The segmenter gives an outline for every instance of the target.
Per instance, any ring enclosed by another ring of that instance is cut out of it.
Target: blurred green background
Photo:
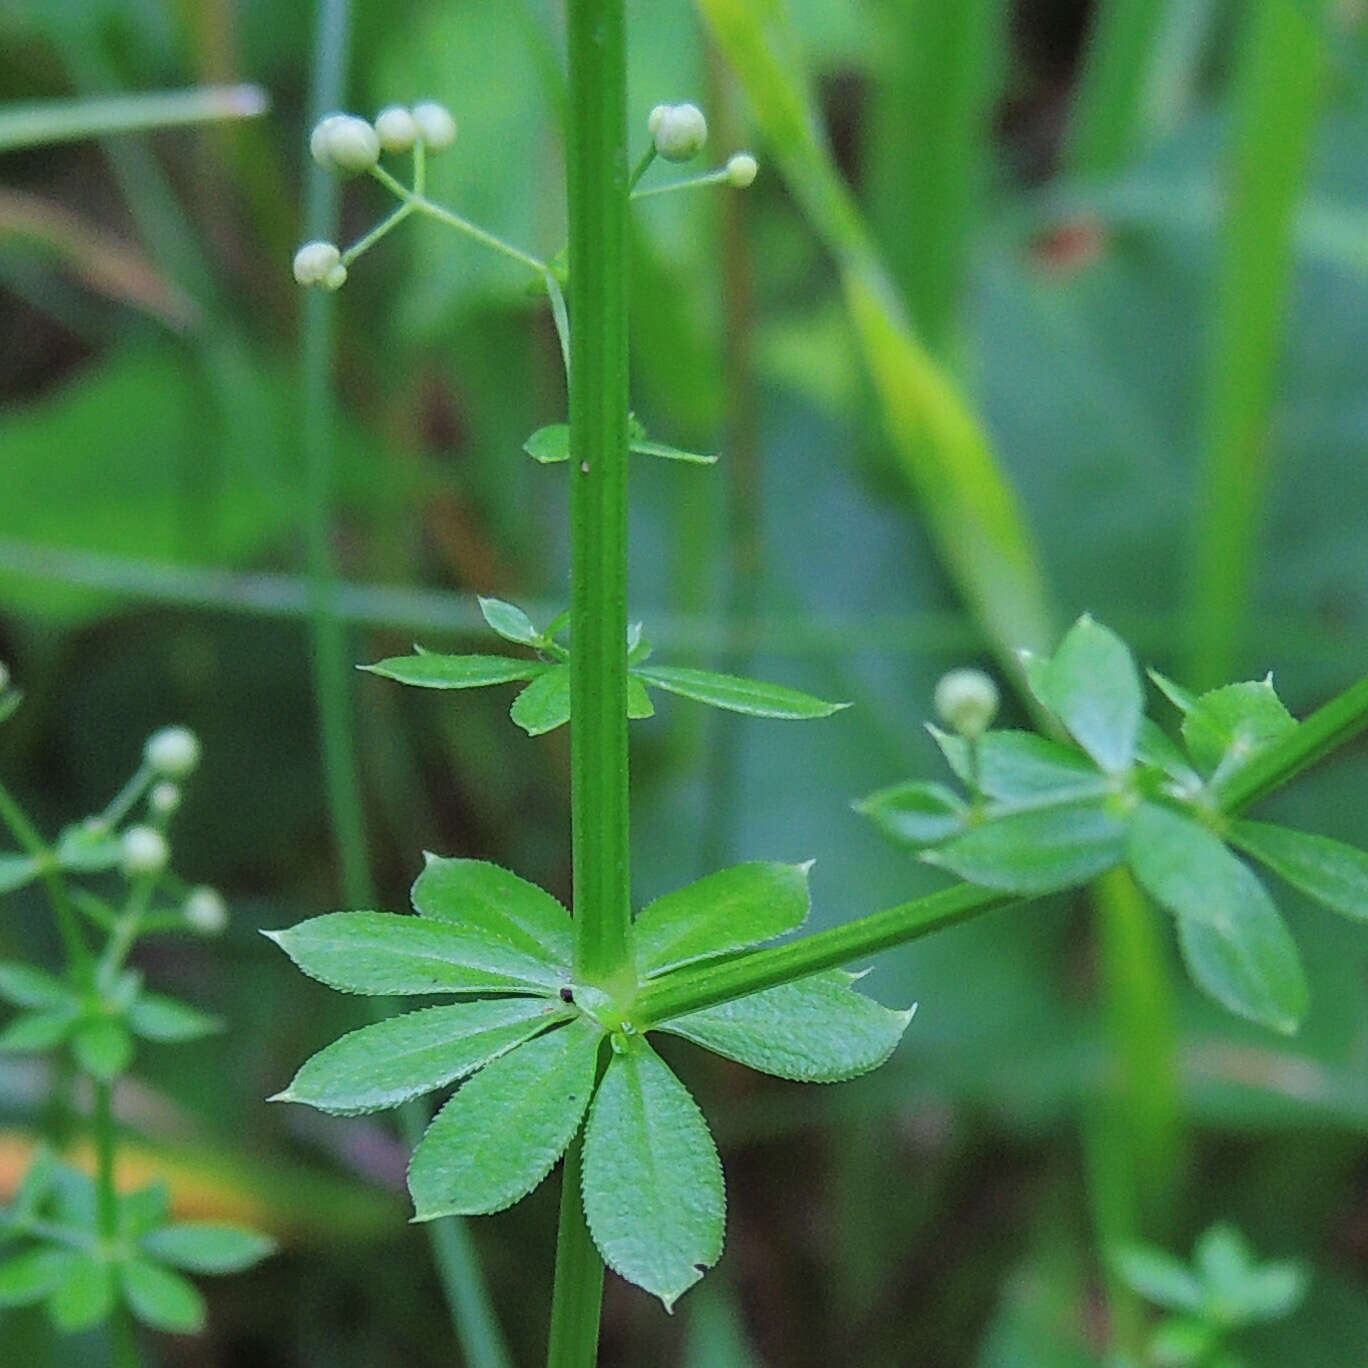
[[[422,1234],[405,1224],[404,1150],[384,1116],[346,1121],[264,1104],[309,1053],[364,1018],[364,1005],[305,981],[256,932],[344,904],[344,872],[328,801],[314,662],[354,700],[354,755],[378,905],[400,910],[424,849],[489,858],[569,893],[566,735],[530,740],[507,721],[507,689],[441,697],[336,669],[319,603],[345,622],[343,661],[487,644],[476,592],[559,611],[568,594],[564,471],[533,465],[520,443],[565,409],[555,332],[518,268],[426,222],[410,223],[356,265],[333,309],[336,407],[324,432],[301,371],[301,298],[288,273],[301,228],[316,15],[267,0],[9,0],[0,13],[0,103],[253,80],[270,91],[270,113],[252,122],[13,150],[0,155],[0,651],[27,697],[0,735],[0,769],[48,831],[107,802],[156,725],[179,720],[200,733],[206,757],[176,828],[177,868],[228,893],[234,924],[220,945],[171,945],[143,958],[151,979],[226,1016],[225,1037],[143,1056],[121,1111],[191,1210],[245,1212],[280,1234],[285,1252],[256,1273],[214,1283],[208,1336],[150,1346],[166,1365],[438,1365],[459,1361]],[[1300,715],[1363,672],[1368,640],[1368,22],[1351,0],[788,0],[794,33],[835,158],[917,333],[980,418],[1034,533],[1058,628],[1085,608],[1128,636],[1143,660],[1198,686],[1275,671],[1279,692]],[[964,611],[907,475],[918,453],[891,440],[811,197],[754,120],[744,85],[684,0],[630,0],[634,129],[659,100],[695,99],[710,113],[712,165],[748,146],[763,166],[755,187],[643,202],[632,254],[636,411],[656,438],[722,454],[714,470],[640,460],[634,468],[633,604],[662,660],[753,673],[857,704],[811,726],[721,717],[672,701],[634,729],[634,849],[640,902],[730,860],[814,858],[814,925],[827,925],[939,886],[849,809],[851,800],[908,775],[940,776],[923,723],[935,678],[949,665],[992,658],[983,626]],[[1096,1114],[1112,1073],[1092,918],[1084,896],[1008,911],[881,959],[868,982],[883,1001],[921,1007],[895,1060],[851,1086],[802,1089],[667,1046],[715,1126],[729,1178],[728,1254],[675,1316],[609,1278],[603,1364],[1074,1368],[1102,1363],[1110,1324],[1099,1250],[1115,1173]],[[1180,992],[1179,1082],[1185,1127],[1178,1194],[1143,1234],[1182,1251],[1215,1218],[1234,1219],[1264,1253],[1303,1256],[1315,1271],[1307,1305],[1245,1348],[1253,1368],[1364,1368],[1368,1354],[1368,936],[1288,897],[1315,996],[1302,1036],[1278,1041]],[[542,0],[355,0],[344,104],[368,116],[389,100],[443,99],[462,136],[431,168],[432,196],[544,257],[563,241],[561,10]],[[553,1253],[554,1186],[472,1229],[515,1363],[541,1360]],[[1268,805],[1292,824],[1368,845],[1368,753],[1360,742]],[[0,1060],[0,1188],[11,1189],[42,1112],[43,1070]],[[38,1315],[0,1316],[0,1360],[48,1366],[101,1362],[99,1340],[56,1343]],[[49,962],[57,951],[40,899],[7,898],[0,952]],[[343,187],[344,243],[388,209],[376,185]],[[332,561],[345,584],[323,595],[308,570]]]

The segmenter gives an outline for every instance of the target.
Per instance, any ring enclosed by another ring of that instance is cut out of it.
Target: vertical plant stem
[[[1087,176],[1108,176],[1120,170],[1132,156],[1143,137],[1149,86],[1170,0],[1103,0],[1095,7],[1086,45],[1073,116],[1073,131],[1067,157],[1072,171]]]
[[[597,1358],[604,1267],[586,1224],[581,1195],[582,1140],[577,1137],[568,1149],[563,1168],[552,1315],[548,1349],[548,1368],[594,1368]]]
[[[82,969],[91,965],[92,955],[81,931],[75,910],[72,906],[62,876],[41,836],[18,803],[4,786],[0,783],[0,818],[26,853],[39,862],[41,870],[40,877],[48,894],[68,958],[72,965]]]
[[[1244,14],[1243,44],[1234,78],[1228,200],[1200,430],[1202,465],[1189,619],[1193,631],[1189,681],[1201,687],[1214,686],[1238,668],[1238,652],[1244,639],[1267,481],[1267,447],[1293,262],[1292,219],[1307,175],[1326,69],[1323,35],[1317,20],[1324,1],[1266,0]]]
[[[96,1155],[96,1210],[98,1230],[102,1242],[110,1246],[117,1240],[119,1233],[119,1213],[115,1171],[117,1139],[112,1102],[114,1086],[110,1082],[92,1079],[94,1098],[93,1124]],[[118,1298],[110,1319],[111,1357],[113,1368],[137,1368],[140,1362],[132,1323],[126,1306]]]

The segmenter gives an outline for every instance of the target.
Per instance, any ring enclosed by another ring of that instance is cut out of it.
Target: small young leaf
[[[567,665],[556,665],[547,669],[518,694],[510,710],[511,719],[530,736],[543,735],[570,721],[570,671]]]
[[[1137,749],[1137,758],[1144,764],[1154,767],[1185,788],[1195,790],[1201,787],[1201,778],[1186,761],[1178,748],[1155,722],[1147,717],[1141,719],[1141,727]]]
[[[277,1246],[272,1239],[257,1232],[236,1226],[203,1222],[191,1222],[163,1226],[142,1237],[139,1247],[157,1261],[185,1271],[203,1274],[230,1274],[246,1270],[274,1252]]]
[[[173,1333],[194,1334],[202,1330],[206,1317],[206,1308],[203,1296],[193,1284],[179,1274],[145,1259],[131,1258],[119,1265],[120,1277],[129,1308],[139,1321],[155,1329]]]
[[[1048,795],[1059,797],[1081,797],[1106,791],[1106,781],[1086,755],[1033,733],[1007,729],[986,732],[977,745],[977,784],[985,796],[1009,805]],[[952,769],[965,785],[972,788],[975,778],[968,743],[961,737],[927,726]]]
[[[5,1214],[10,1224],[22,1224],[32,1219],[37,1213],[40,1206],[59,1181],[62,1165],[51,1150],[44,1147],[37,1151],[19,1184],[13,1202]]]
[[[968,808],[953,791],[940,784],[909,781],[880,790],[854,805],[856,810],[871,819],[882,832],[897,844],[917,850],[947,839],[965,829]]]
[[[551,893],[490,862],[426,855],[424,868],[412,888],[412,904],[421,915],[504,940],[525,954],[568,969],[572,956],[571,920],[568,911]]]
[[[630,450],[635,454],[647,455],[687,463],[703,465],[715,465],[719,458],[715,455],[703,455],[684,450],[671,445],[644,438],[630,442]]]
[[[165,1225],[169,1215],[171,1198],[170,1187],[165,1181],[157,1181],[120,1196],[118,1201],[120,1233],[127,1238],[136,1240],[155,1228]]]
[[[120,1021],[103,1017],[80,1027],[72,1041],[73,1052],[80,1068],[94,1077],[105,1082],[111,1081],[126,1070],[133,1057],[134,1050],[132,1037]]]
[[[451,655],[425,653],[391,658],[361,668],[371,673],[409,685],[440,689],[472,688],[533,679],[552,667],[543,662],[492,655]]]
[[[547,994],[568,982],[568,976],[506,943],[435,920],[413,916],[368,912],[343,912],[323,915],[278,932],[267,932],[304,973],[340,991],[369,995],[389,995],[498,992]]]
[[[826,717],[851,705],[845,703],[831,703],[791,688],[738,677],[689,668],[658,666],[637,666],[632,672],[645,683],[702,703],[751,716],[789,720],[804,720]]]
[[[1145,1246],[1127,1246],[1114,1251],[1110,1261],[1118,1274],[1130,1288],[1148,1301],[1171,1310],[1199,1313],[1203,1304],[1203,1289],[1199,1281],[1183,1262],[1163,1251]]]
[[[220,1020],[188,1005],[159,994],[142,992],[133,1002],[128,1011],[128,1025],[137,1036],[160,1042],[181,1042],[195,1040],[222,1030],[224,1025]]]
[[[971,883],[1029,896],[1037,896],[1087,882],[1117,864],[1125,857],[1126,824],[1096,801],[1076,801],[993,816],[947,843],[921,853],[919,859],[951,871]]]
[[[655,711],[654,706],[645,687],[640,680],[633,675],[629,675],[627,682],[627,714],[630,720],[639,720],[652,717]]]
[[[583,1201],[590,1232],[605,1263],[627,1280],[659,1297],[667,1310],[722,1255],[725,1221],[725,1198],[721,1165],[706,1123],[691,1095],[643,1039],[631,1038],[624,1053],[613,1053],[591,1110],[584,1143]]]
[[[1194,1265],[1207,1292],[1221,1299],[1237,1294],[1255,1268],[1255,1255],[1239,1229],[1225,1222],[1218,1222],[1204,1231],[1194,1244],[1193,1255]]]
[[[53,1290],[47,1301],[49,1315],[57,1329],[65,1335],[93,1328],[107,1319],[114,1305],[115,1289],[113,1271],[110,1265],[90,1255],[78,1253],[69,1265],[63,1282]]]
[[[809,912],[808,866],[768,862],[753,862],[721,870],[654,900],[640,911],[633,928],[638,967],[643,976],[652,977],[685,964],[722,955],[767,941],[798,928]]]
[[[29,1249],[0,1264],[0,1308],[33,1304],[45,1299],[71,1276],[80,1256],[71,1250],[53,1246],[43,1246]]]
[[[643,624],[639,622],[629,625],[627,637],[627,657],[629,666],[638,664],[646,660],[652,653],[652,645],[644,633]]]
[[[92,874],[116,868],[123,858],[122,844],[101,825],[93,823],[70,826],[60,834],[56,851],[57,860],[62,870],[69,873]]]
[[[0,1053],[33,1053],[49,1050],[64,1042],[72,1033],[79,1019],[77,1008],[72,1007],[58,1011],[25,1013],[11,1020],[0,1033]]]
[[[1305,1265],[1292,1261],[1277,1263],[1268,1263],[1249,1273],[1240,1291],[1238,1309],[1241,1319],[1247,1322],[1271,1321],[1288,1316],[1300,1305],[1308,1290],[1309,1278]]]
[[[1307,1008],[1308,990],[1295,943],[1259,879],[1217,837],[1188,818],[1153,804],[1144,804],[1133,819],[1128,860],[1139,882],[1157,901],[1178,917],[1180,943],[1188,968],[1198,985],[1234,1013],[1284,1033],[1294,1032]]]
[[[1202,771],[1209,773],[1220,769],[1224,779],[1240,768],[1258,751],[1296,729],[1297,723],[1277,696],[1270,679],[1261,681],[1236,683],[1203,694],[1183,720],[1182,733],[1192,759]]]
[[[1332,839],[1274,825],[1238,820],[1230,828],[1230,840],[1297,889],[1343,915],[1360,920],[1368,920],[1368,853]]]
[[[534,1039],[495,1060],[463,1085],[433,1120],[414,1153],[408,1179],[418,1221],[454,1214],[489,1214],[512,1205],[537,1187],[555,1164],[578,1129],[593,1090],[601,1034],[596,1026],[583,1018]]]
[[[543,464],[549,464],[569,461],[570,449],[569,445],[570,433],[569,424],[557,423],[542,427],[533,433],[523,444],[523,450],[535,460]]]
[[[538,646],[543,638],[526,614],[516,606],[495,598],[479,597],[478,602],[480,610],[487,624],[500,636],[509,641],[528,646]]]
[[[369,1025],[344,1036],[307,1060],[287,1089],[271,1100],[296,1102],[338,1114],[358,1114],[392,1107],[462,1078],[526,1040],[563,1016],[559,1006],[534,997],[478,1001],[423,1009]]]
[[[74,1004],[79,1000],[76,992],[62,980],[44,971],[23,962],[0,962],[0,999],[20,1007],[42,1009]]]
[[[839,971],[828,971],[661,1023],[658,1027],[758,1071],[803,1082],[834,1082],[852,1078],[878,1067],[892,1054],[914,1013],[893,1011],[852,989],[853,976]]]
[[[1197,696],[1193,693],[1150,667],[1147,671],[1148,676],[1156,686],[1175,707],[1185,714],[1191,712],[1197,705]]]
[[[1143,712],[1143,695],[1139,674],[1129,648],[1111,631],[1084,614],[1068,632],[1043,676],[1047,704],[1077,741],[1104,770],[1115,773],[1126,769],[1134,758],[1140,720]]]
[[[0,855],[0,894],[12,892],[24,886],[38,875],[38,862],[32,857],[15,854],[5,853]]]

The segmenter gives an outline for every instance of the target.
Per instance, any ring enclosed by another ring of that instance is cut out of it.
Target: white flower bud
[[[997,711],[999,700],[998,690],[993,680],[982,671],[964,668],[950,671],[939,680],[934,691],[934,707],[943,721],[961,736],[977,739],[989,727]]]
[[[661,105],[652,110],[647,124],[653,138],[657,154],[667,160],[678,162],[690,160],[702,150],[707,138],[707,123],[702,111],[690,102],[677,105]]]
[[[216,890],[208,886],[198,886],[191,891],[183,904],[182,913],[188,926],[202,935],[219,935],[227,928],[229,913],[225,900]]]
[[[293,259],[293,274],[299,284],[307,286],[323,283],[329,272],[340,263],[340,251],[335,244],[323,241],[310,241],[297,250]]]
[[[182,726],[169,726],[159,730],[148,739],[144,749],[144,760],[150,769],[159,776],[170,779],[184,779],[197,767],[200,756],[199,740],[192,731]]]
[[[399,106],[388,106],[377,115],[374,126],[381,145],[387,151],[401,153],[410,150],[419,134],[419,127],[412,113],[406,108]]]
[[[316,138],[322,149],[323,157],[314,156],[326,167],[356,173],[367,171],[377,164],[380,153],[380,141],[376,130],[366,120],[350,115],[339,115],[325,120],[311,138],[311,151]]]
[[[149,794],[148,802],[150,811],[158,817],[169,818],[179,809],[182,796],[179,786],[169,781],[163,781],[154,785]]]
[[[164,836],[151,826],[132,826],[124,833],[121,843],[123,872],[130,877],[157,873],[164,868],[169,858],[169,847]]]
[[[750,153],[736,153],[727,161],[726,168],[728,184],[737,188],[745,188],[753,184],[758,173],[758,162]]]
[[[316,163],[325,169],[335,169],[329,146],[330,131],[349,116],[341,113],[334,113],[326,116],[317,123],[310,134],[310,153]]]
[[[457,133],[456,121],[450,112],[440,103],[429,101],[416,104],[412,109],[412,117],[427,150],[437,152],[447,149],[454,143]]]
[[[324,288],[330,291],[337,291],[348,277],[347,268],[339,263],[331,268],[320,282]]]

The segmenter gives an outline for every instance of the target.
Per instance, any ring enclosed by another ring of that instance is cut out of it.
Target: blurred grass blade
[[[114,134],[261,116],[270,107],[267,93],[260,86],[245,84],[115,96],[27,102],[0,107],[0,152]]]
[[[1032,540],[1014,493],[997,464],[984,431],[960,391],[915,336],[897,300],[897,293],[815,121],[792,29],[781,0],[697,0],[699,8],[748,95],[764,138],[796,198],[838,262],[844,298],[874,382],[900,471],[915,492],[942,559],[1006,668],[1017,674],[1016,649],[1045,650],[1053,641],[1045,585]]]
[[[1199,687],[1210,687],[1235,672],[1237,653],[1246,633],[1248,606],[1267,480],[1267,444],[1293,264],[1293,221],[1304,185],[1323,92],[1326,60],[1321,24],[1291,0],[1268,0],[1248,10],[1232,93],[1229,190],[1200,433],[1202,464],[1190,611],[1192,657],[1186,678]]]

